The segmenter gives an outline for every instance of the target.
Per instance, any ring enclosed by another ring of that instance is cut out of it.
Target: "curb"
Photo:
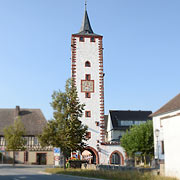
[[[48,175],[52,175],[52,173],[45,172],[43,171],[39,171],[38,174]]]
[[[69,177],[77,177],[81,179],[94,180],[104,180],[106,179],[93,178],[81,176],[75,176],[71,175],[59,174],[55,174],[57,175],[61,175]]]

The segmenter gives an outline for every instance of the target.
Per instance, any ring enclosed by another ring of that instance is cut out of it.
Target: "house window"
[[[128,121],[121,121],[121,126],[129,126],[133,125],[133,121],[126,120]]]
[[[121,134],[118,138],[119,142],[120,141],[122,137]]]
[[[91,98],[91,94],[88,92],[86,93],[85,94],[86,99],[87,98]]]
[[[85,117],[91,117],[91,112],[89,111],[85,111]]]
[[[91,138],[91,132],[87,132],[86,134],[86,138],[89,139]]]
[[[136,125],[139,125],[143,123],[146,123],[146,121],[134,121],[135,126]]]
[[[3,146],[4,138],[2,137],[0,137],[0,145]]]
[[[86,80],[90,80],[90,74],[86,74],[85,77]]]
[[[161,154],[164,154],[164,141],[161,141]]]
[[[121,159],[118,153],[113,153],[111,159],[111,164],[119,164],[117,165],[121,164]]]
[[[85,67],[91,67],[91,65],[89,61],[86,61],[85,63]]]
[[[28,147],[29,143],[29,138],[28,137],[24,137],[25,142],[25,146],[26,144]]]
[[[95,38],[93,37],[91,37],[91,42],[95,42]]]
[[[81,36],[79,39],[80,42],[84,42],[84,37]]]
[[[15,152],[15,160],[18,160],[19,158],[19,152]]]
[[[34,145],[38,145],[38,140],[36,136],[34,139]]]

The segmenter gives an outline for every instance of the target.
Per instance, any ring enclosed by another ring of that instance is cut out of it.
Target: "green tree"
[[[9,126],[4,128],[4,135],[6,143],[6,150],[9,151],[13,151],[13,165],[15,165],[15,152],[21,150],[25,150],[25,144],[26,142],[23,136],[25,135],[25,129],[23,123],[22,124],[21,120],[19,116],[14,122],[15,123]]]
[[[48,121],[47,125],[44,129],[42,134],[39,138],[42,146],[52,145],[54,147],[60,147],[65,159],[70,156],[71,151],[81,150],[83,149],[85,145],[84,141],[86,140],[87,126],[84,126],[79,119],[83,115],[84,105],[80,103],[77,95],[77,91],[76,88],[70,79],[66,81],[66,85],[65,92],[57,91],[54,92],[52,96],[52,101],[51,105],[54,109],[53,118],[52,120]]]
[[[153,156],[154,152],[154,148],[153,131],[153,127],[152,120],[151,122],[150,120],[145,123],[139,125],[135,125],[128,131],[124,134],[121,140],[121,144],[122,146],[130,157],[134,157],[137,152],[140,152],[142,156],[146,157],[147,155],[149,156]],[[144,160],[146,160],[146,159],[145,157]],[[146,161],[145,161],[145,165],[146,163]]]

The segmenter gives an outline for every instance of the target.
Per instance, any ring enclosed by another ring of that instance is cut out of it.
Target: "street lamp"
[[[157,141],[157,163],[159,166],[159,152],[158,139],[160,131],[161,130],[157,129],[155,130],[155,134]]]
[[[96,146],[98,151],[100,152],[101,151],[100,146],[98,143]]]

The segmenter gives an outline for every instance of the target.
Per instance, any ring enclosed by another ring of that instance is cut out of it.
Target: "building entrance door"
[[[37,153],[37,164],[40,165],[46,165],[46,153]]]

